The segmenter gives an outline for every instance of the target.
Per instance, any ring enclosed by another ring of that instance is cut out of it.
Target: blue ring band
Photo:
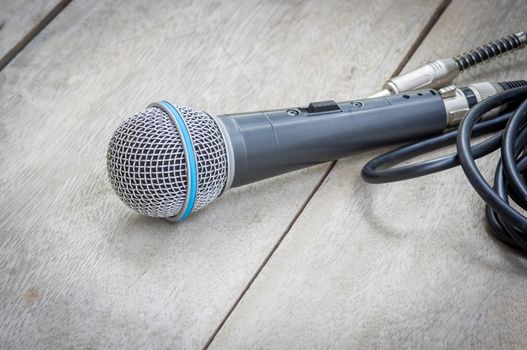
[[[197,187],[198,183],[197,178],[198,177],[197,170],[197,164],[194,150],[191,138],[185,122],[181,115],[175,107],[167,101],[163,100],[159,103],[170,112],[169,114],[177,125],[182,138],[183,148],[186,154],[185,154],[188,166],[187,170],[188,178],[188,183],[186,205],[184,212],[179,217],[177,221],[182,221],[191,213],[194,207],[197,191]]]

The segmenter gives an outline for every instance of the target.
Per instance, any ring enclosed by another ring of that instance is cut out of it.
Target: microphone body
[[[455,126],[466,112],[482,99],[514,86],[516,82],[502,83],[478,83],[461,89],[423,90],[394,95],[341,102],[327,101],[315,102],[303,107],[215,116],[189,107],[175,106],[166,101],[152,104],[124,121],[115,131],[108,148],[107,169],[113,189],[126,205],[144,215],[179,221],[207,205],[231,187],[239,186],[280,174],[348,156],[363,150],[399,142],[405,142],[443,132],[446,128]]]
[[[223,127],[228,145],[232,151],[231,161],[234,165],[232,187],[244,185],[255,181],[325,162],[345,157],[359,151],[375,147],[419,138],[442,132],[447,124],[447,120],[444,102],[439,94],[433,90],[424,90],[405,94],[336,103],[332,101],[313,102],[307,108],[303,107],[245,113],[230,114],[218,116],[217,120]]]

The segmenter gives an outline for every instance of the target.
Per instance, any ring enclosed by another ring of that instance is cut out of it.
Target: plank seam
[[[251,278],[218,326],[202,348],[204,350],[208,349],[215,338],[230,316],[234,311],[261,272],[292,228],[304,210],[326,180],[339,160],[330,162],[330,165],[298,210],[289,224]],[[429,33],[447,8],[451,4],[452,0],[443,0],[436,9],[402,59],[400,64],[396,68],[391,77],[398,75],[404,68]]]
[[[227,313],[206,343],[202,350],[206,350],[210,345],[225,323],[237,306],[265,266],[286,236],[312,198],[325,180],[337,162],[331,162],[330,165],[308,196],[304,201],[299,209],[296,213],[293,218],[277,241],[251,278]]]
[[[443,0],[442,2],[436,9],[428,21],[423,28],[414,42],[410,47],[408,51],[403,58],[400,63],[396,68],[391,77],[392,78],[400,74],[411,58],[414,55],[418,48],[435,25],[441,16],[450,4],[451,4],[452,0]]]
[[[30,42],[61,12],[72,0],[62,0],[39,22],[35,26],[16,44],[0,59],[0,71],[4,69]]]

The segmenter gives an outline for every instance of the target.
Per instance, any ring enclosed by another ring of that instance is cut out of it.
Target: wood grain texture
[[[68,1],[52,0],[35,0],[37,1],[19,0],[15,1],[11,0],[0,0],[0,70],[10,61],[47,22],[48,17],[55,15]]]
[[[527,261],[492,240],[484,224],[483,203],[468,183],[460,168],[416,180],[384,185],[367,185],[360,178],[361,166],[380,151],[372,151],[362,155],[339,161],[232,314],[213,342],[210,349],[233,348],[375,348],[392,349],[407,348],[420,349],[447,348],[526,349],[527,341],[524,327],[527,310]],[[412,68],[438,57],[448,57],[506,34],[525,30],[526,7],[524,1],[499,1],[482,3],[478,1],[453,1],[406,67]],[[522,51],[465,74],[459,82],[525,79],[526,51]],[[497,154],[478,162],[488,176],[493,172]]]
[[[374,90],[396,67],[439,2],[402,1],[388,6],[382,1],[370,2],[333,0],[320,7],[317,1],[160,1],[149,3],[124,1],[74,1],[56,18],[0,73],[0,271],[0,348],[198,348],[205,344],[322,177],[328,164],[230,191],[210,206],[178,225],[141,216],[127,209],[112,192],[105,171],[105,151],[112,132],[126,116],[161,98],[219,113],[304,104],[310,100],[345,99]]]

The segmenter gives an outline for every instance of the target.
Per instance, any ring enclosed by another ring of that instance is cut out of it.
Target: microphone
[[[503,90],[502,83],[480,83],[461,89],[450,88],[443,91],[429,90],[414,91],[403,94],[341,102],[328,101],[312,102],[308,106],[255,112],[222,115],[218,116],[188,107],[173,105],[166,101],[151,104],[144,110],[125,120],[114,133],[110,141],[107,154],[107,168],[111,184],[115,192],[128,207],[146,216],[165,218],[172,221],[182,221],[192,212],[202,209],[228,189],[280,174],[348,156],[359,151],[388,144],[411,140],[443,132],[445,128],[459,122],[459,115],[481,100]]]

